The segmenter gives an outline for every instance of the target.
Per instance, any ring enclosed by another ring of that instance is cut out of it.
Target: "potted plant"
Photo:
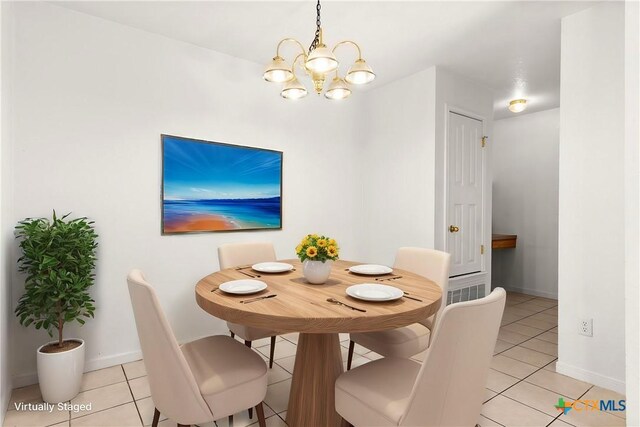
[[[337,243],[334,239],[324,236],[320,236],[316,234],[310,234],[303,238],[301,242],[296,248],[296,254],[303,263],[303,274],[309,283],[316,284],[321,284],[326,282],[330,274],[332,261],[337,260],[339,255],[339,248]]]
[[[36,329],[45,329],[53,338],[53,331],[57,329],[57,340],[43,345],[37,349],[37,364],[39,384],[44,402],[57,403],[70,400],[79,393],[84,367],[85,344],[81,339],[63,339],[63,330],[66,324],[75,321],[84,325],[85,318],[94,316],[94,301],[87,290],[93,285],[96,259],[97,235],[93,227],[93,221],[81,218],[67,220],[68,214],[59,219],[54,210],[52,221],[45,218],[28,218],[19,222],[15,229],[22,255],[18,258],[19,271],[25,273],[25,292],[19,301],[15,312],[23,326],[34,325]]]

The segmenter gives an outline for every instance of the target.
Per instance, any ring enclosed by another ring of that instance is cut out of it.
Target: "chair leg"
[[[251,348],[252,344],[252,341],[245,340],[245,345],[250,348]]]
[[[160,415],[160,411],[156,408],[155,409],[152,423],[152,427],[157,427],[158,425]]]
[[[261,402],[257,405],[256,406],[256,410],[258,418],[259,423],[259,427],[266,427],[266,425],[263,408],[263,403]]]
[[[231,338],[235,338],[235,333],[231,331],[230,330],[230,334]]]
[[[229,427],[233,427],[233,415],[230,415],[228,418],[228,425]]]
[[[355,343],[354,341],[350,341],[348,353],[347,370],[349,370],[352,368],[351,367],[353,356],[354,351]]]
[[[276,342],[276,336],[272,336],[271,338],[270,349],[269,368],[271,369],[273,366],[274,354]]]
[[[248,414],[250,419],[254,418],[253,417],[253,408],[248,408]]]

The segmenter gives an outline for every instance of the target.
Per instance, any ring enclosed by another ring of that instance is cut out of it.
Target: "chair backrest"
[[[450,261],[450,254],[445,252],[432,249],[413,247],[402,247],[397,250],[394,266],[396,268],[406,270],[430,279],[438,285],[442,291],[442,299],[440,307],[435,316],[436,322],[441,315],[446,305],[449,281]]]
[[[473,426],[477,423],[485,396],[485,386],[505,304],[506,292],[501,288],[497,288],[486,298],[449,305],[444,311],[435,331],[435,336],[431,343],[412,392],[407,410],[401,420],[400,426]]]
[[[218,254],[220,269],[224,269],[236,267],[243,265],[250,265],[261,262],[276,261],[276,254],[272,243],[266,242],[249,242],[247,243],[234,243],[224,244],[218,247]]]
[[[166,318],[162,310],[153,287],[147,283],[141,271],[132,269],[127,278],[128,286],[134,313],[136,325],[151,392],[151,396],[155,405],[162,414],[182,424],[194,424],[213,420],[213,414],[204,400],[195,379]]]

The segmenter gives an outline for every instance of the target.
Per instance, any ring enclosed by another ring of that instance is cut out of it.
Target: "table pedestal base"
[[[337,378],[343,371],[343,367],[338,334],[307,334],[301,333],[299,337],[286,421],[289,426],[296,427],[338,427],[346,424],[335,410],[335,382]]]

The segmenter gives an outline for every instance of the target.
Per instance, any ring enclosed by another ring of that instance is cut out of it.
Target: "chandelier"
[[[263,75],[264,80],[275,83],[284,83],[281,93],[281,96],[287,99],[298,99],[307,95],[307,89],[298,79],[296,73],[296,65],[311,78],[316,93],[321,94],[324,88],[325,79],[335,73],[328,88],[324,94],[326,98],[336,100],[347,98],[351,93],[350,84],[357,85],[369,83],[376,77],[373,71],[362,57],[360,47],[355,42],[348,40],[340,41],[331,50],[324,44],[320,16],[321,6],[319,0],[316,7],[317,13],[315,37],[307,51],[298,40],[291,38],[285,38],[278,43],[275,56],[267,66]],[[338,71],[339,64],[335,55],[336,48],[344,45],[351,45],[357,50],[358,58],[343,78],[339,76]],[[280,54],[280,48],[285,43],[294,43],[300,48],[300,52],[295,58],[290,66]]]

